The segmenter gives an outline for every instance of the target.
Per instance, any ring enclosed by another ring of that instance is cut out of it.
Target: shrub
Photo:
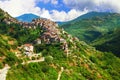
[[[91,55],[89,59],[94,63],[97,63],[97,58],[96,58],[92,56]]]
[[[35,60],[35,57],[32,57],[32,60]]]
[[[15,65],[16,62],[19,62],[19,60],[14,53],[10,52],[9,52],[6,57],[4,61],[6,63],[11,66],[14,65]]]
[[[52,63],[53,59],[53,57],[51,56],[47,56],[46,55],[45,60],[48,64]]]
[[[3,67],[3,63],[0,62],[0,69],[4,68]]]

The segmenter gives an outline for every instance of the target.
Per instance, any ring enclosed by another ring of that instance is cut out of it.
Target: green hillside
[[[103,16],[98,17],[100,16],[98,16],[87,19],[77,20],[74,21],[74,20],[69,23],[69,22],[66,24],[60,26],[66,30],[64,31],[66,31],[74,36],[76,36],[81,40],[85,41],[89,43],[89,42],[93,41],[100,36],[105,34],[106,33],[111,31],[115,29],[120,27],[120,15],[115,13],[113,13]]]
[[[60,72],[62,67],[64,68],[63,72],[61,76],[61,80],[84,80],[88,79],[97,80],[107,80],[105,79],[114,80],[118,80],[120,75],[119,71],[120,71],[119,67],[120,61],[120,59],[119,59],[112,54],[110,53],[105,53],[97,51],[93,48],[87,45],[82,42],[76,42],[76,44],[77,44],[75,49],[73,49],[71,45],[71,47],[68,47],[72,50],[70,55],[67,57],[65,56],[63,51],[61,50],[59,46],[51,45],[50,46],[46,45],[47,46],[43,49],[47,50],[47,52],[43,51],[41,51],[46,58],[44,62],[34,63],[27,64],[25,65],[21,65],[21,64],[17,66],[10,69],[8,73],[7,80],[27,80],[25,79],[32,80],[44,80],[42,79],[49,80],[56,80],[58,76],[59,72]],[[48,56],[52,56],[53,57],[52,59]]]
[[[65,22],[56,22],[61,26],[62,25],[71,23],[76,22],[80,20],[86,19],[90,19],[94,17],[100,16],[101,17],[106,16],[112,14],[110,13],[101,12],[97,12],[91,11],[93,12],[90,12],[86,14],[84,14],[80,16],[73,20]]]
[[[120,39],[120,29],[116,29],[118,30],[115,30],[104,35],[100,37],[94,41],[93,41],[91,45],[94,46],[99,50],[104,51],[113,52],[115,55],[120,56],[120,49],[119,51],[120,45],[120,41],[119,43]]]
[[[19,22],[15,19],[9,16],[4,15],[5,11],[0,11],[0,40],[0,44],[2,44],[2,46],[0,46],[0,54],[1,54],[0,61],[0,65],[2,69],[7,63],[10,67],[10,68],[7,74],[7,76],[6,80],[56,80],[60,78],[60,80],[119,80],[120,78],[120,59],[112,54],[112,53],[105,52],[101,52],[90,46],[84,42],[80,40],[80,42],[77,38],[70,35],[66,32],[60,28],[58,26],[56,23],[46,19],[36,19],[31,23],[25,23]],[[27,50],[30,49],[31,49],[32,46],[32,50]],[[3,59],[2,61],[1,59],[2,57]]]
[[[106,16],[112,14],[110,13],[109,13],[105,12],[107,13],[103,12],[96,12],[92,11],[94,12],[90,12],[86,14],[82,15],[71,21],[69,22],[74,22],[85,19],[88,19],[99,16],[100,17]]]
[[[119,51],[120,46],[118,45],[120,45],[119,40],[119,36],[120,36],[118,28],[119,30],[120,26],[120,14],[115,13],[111,13],[107,14],[107,12],[105,16],[103,15],[104,16],[99,15],[101,16],[98,15],[98,16],[87,19],[78,20],[76,21],[72,20],[74,21],[70,23],[69,22],[66,24],[60,26],[66,30],[64,31],[66,31],[74,36],[77,36],[79,39],[84,41],[88,43],[88,44],[92,44],[99,50],[113,52],[115,55],[116,53],[118,57],[120,52]],[[86,14],[87,15],[90,13]]]

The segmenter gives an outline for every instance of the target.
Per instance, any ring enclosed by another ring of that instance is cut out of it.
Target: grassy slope
[[[19,60],[15,55],[15,50],[17,52],[18,51],[17,48],[18,44],[17,46],[17,41],[13,38],[12,38],[9,36],[1,35],[0,33],[0,68],[4,67],[6,63],[7,64],[11,66],[12,65],[13,65],[17,62],[19,62]]]

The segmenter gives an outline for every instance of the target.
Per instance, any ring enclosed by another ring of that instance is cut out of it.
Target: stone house
[[[36,44],[41,44],[42,43],[40,38],[37,38],[35,41]]]
[[[30,56],[34,53],[33,50],[34,50],[34,46],[31,44],[25,44],[23,45],[24,53],[25,55]]]

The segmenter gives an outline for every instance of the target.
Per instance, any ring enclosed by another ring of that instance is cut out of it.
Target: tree
[[[53,57],[51,56],[47,56],[46,55],[45,60],[48,64],[51,64],[53,60]]]
[[[19,60],[14,53],[10,52],[9,52],[6,57],[4,61],[6,63],[11,66],[15,65],[16,62],[19,62]]]

